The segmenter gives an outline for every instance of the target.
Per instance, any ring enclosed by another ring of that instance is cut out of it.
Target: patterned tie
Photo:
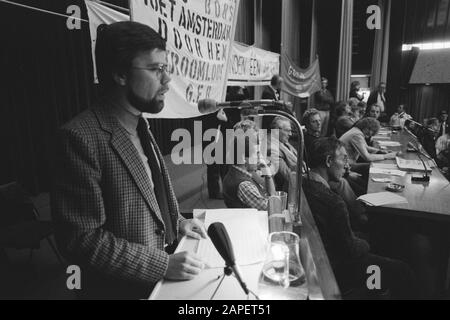
[[[161,214],[165,227],[165,235],[166,243],[170,245],[177,239],[174,231],[173,224],[170,216],[167,192],[162,173],[157,160],[156,154],[152,146],[150,135],[146,120],[144,118],[140,117],[138,122],[137,131],[145,155],[146,155],[151,172],[154,185],[154,190]]]

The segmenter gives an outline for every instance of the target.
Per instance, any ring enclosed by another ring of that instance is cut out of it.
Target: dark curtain
[[[434,41],[444,41],[450,37],[450,28],[449,15],[450,11],[449,0],[432,0],[428,1],[414,0],[397,0],[392,2],[392,15],[390,33],[390,47],[387,85],[389,100],[388,108],[390,113],[394,112],[397,105],[401,103],[406,103],[410,113],[417,121],[421,121],[425,118],[434,117],[443,109],[449,111],[449,84],[409,85],[410,76],[415,64],[418,54],[417,48],[405,53],[401,51],[402,44],[424,43]]]
[[[0,51],[0,69],[4,80],[0,86],[2,101],[0,105],[0,117],[1,129],[0,185],[16,179],[30,191],[36,193],[49,190],[52,164],[53,142],[57,128],[88,107],[98,94],[93,81],[89,29],[87,22],[82,22],[81,30],[68,30],[66,26],[66,18],[35,11],[0,2],[0,15],[2,47]],[[168,154],[175,143],[170,141],[171,133],[174,129],[181,127],[192,130],[193,124],[192,119],[180,120],[151,120],[151,127],[164,154]],[[36,7],[65,14],[67,7],[72,4],[80,6],[83,20],[88,18],[83,0],[65,0],[53,1],[49,0],[31,1],[22,0],[17,2]],[[107,1],[123,7],[128,7],[128,0]]]
[[[320,66],[321,76],[326,77],[329,81],[329,88],[336,97],[337,80],[339,56],[340,23],[341,13],[341,1],[316,0],[317,26],[317,51],[320,61]]]
[[[405,100],[406,105],[409,106],[409,112],[413,117],[421,122],[424,119],[438,116],[439,111],[444,110],[450,111],[449,107],[450,105],[450,84],[437,84],[435,85],[411,85],[409,86]]]
[[[249,0],[241,0],[239,5],[237,18],[236,23],[235,37],[234,40],[248,45],[254,45],[254,24],[253,20],[254,10],[254,2]]]

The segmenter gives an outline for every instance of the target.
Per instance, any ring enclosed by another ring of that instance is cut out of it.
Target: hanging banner
[[[301,98],[306,98],[310,96],[321,89],[321,80],[319,64],[319,59],[316,59],[307,69],[302,69],[295,65],[291,59],[285,54],[283,54],[281,60],[282,58],[281,67],[281,75],[284,80],[284,87],[282,90],[292,95],[297,96]]]
[[[227,81],[228,62],[234,35],[239,4],[239,0],[146,0],[130,0],[130,12],[131,20],[146,24],[158,32],[167,41],[168,63],[168,71],[172,79],[165,103],[167,107],[157,114],[147,116],[158,118],[187,118],[199,116],[197,105],[199,100],[208,98],[220,101],[224,100]]]
[[[234,42],[232,48],[228,72],[228,85],[239,86],[252,86],[269,85],[272,75],[279,74],[280,60],[280,56],[279,54],[264,50],[236,42]]]
[[[129,16],[124,14],[105,6],[95,2],[87,0],[85,0],[85,4],[87,9],[88,16],[91,40],[92,56],[94,75],[94,83],[98,83],[95,59],[95,45],[97,34],[97,27],[101,24],[110,24],[114,22],[123,21],[129,21]]]

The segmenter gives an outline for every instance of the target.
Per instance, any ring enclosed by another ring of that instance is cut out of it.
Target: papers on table
[[[380,140],[376,142],[381,146],[386,147],[397,147],[401,146],[401,143],[400,143],[396,141],[384,140]]]
[[[406,172],[395,169],[388,169],[375,167],[371,167],[370,170],[370,174],[384,174],[389,175],[400,176],[402,177],[406,175]]]
[[[401,169],[406,170],[421,171],[425,171],[424,165],[423,165],[422,161],[418,160],[408,160],[397,157],[396,158],[397,166]],[[435,166],[433,161],[428,160],[424,160],[427,169],[426,170],[430,172],[432,171],[432,167],[434,167]]]
[[[379,163],[373,162],[372,165],[372,167],[376,168],[389,169],[393,170],[398,169],[398,166],[396,164],[386,163]]]
[[[219,222],[223,223],[229,235],[235,255],[237,265],[249,265],[265,261],[268,235],[268,217],[267,212],[254,209],[219,209],[217,210],[206,210],[205,223],[206,230],[212,222]],[[224,268],[226,264],[208,237],[207,239],[201,239],[198,246],[197,253],[205,262],[211,268]]]
[[[381,206],[386,205],[397,204],[408,203],[408,201],[403,197],[398,195],[391,192],[380,192],[376,193],[373,193],[364,195],[357,198],[359,200],[370,206]]]
[[[391,179],[389,178],[373,178],[371,179],[375,182],[383,183],[387,183],[391,182]]]

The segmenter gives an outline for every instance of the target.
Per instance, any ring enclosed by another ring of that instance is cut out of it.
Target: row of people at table
[[[320,115],[316,110],[310,110],[304,115],[305,127],[306,164],[309,168],[309,175],[305,179],[303,188],[340,287],[344,294],[355,288],[364,288],[367,266],[375,264],[383,269],[383,284],[380,290],[376,291],[377,296],[389,296],[399,298],[412,297],[414,283],[411,269],[405,263],[371,253],[369,242],[363,239],[367,226],[367,216],[363,205],[356,200],[357,194],[365,192],[366,177],[361,180],[362,174],[368,175],[368,165],[356,161],[362,155],[366,156],[375,155],[375,149],[365,145],[365,139],[378,132],[379,126],[378,120],[371,118],[364,118],[358,121],[354,134],[347,134],[353,137],[346,140],[347,135],[343,135],[340,140],[334,137],[326,138],[320,137],[321,122]],[[251,144],[251,135],[242,140],[236,139],[234,152],[239,149],[238,142],[243,143],[243,153],[235,152],[235,163],[229,168],[224,180],[224,196],[226,205],[233,208],[251,207],[267,211],[268,197],[275,194],[275,190],[286,190],[290,175],[296,170],[297,156],[296,150],[289,141],[292,133],[291,122],[278,117],[273,120],[271,127],[279,130],[279,148],[271,148],[267,159],[261,163],[258,152],[260,148]],[[251,129],[255,135],[259,132],[252,120],[244,120],[235,125],[235,131],[241,130],[247,134]],[[391,156],[386,154],[378,154],[370,160],[381,160]],[[357,186],[356,193],[352,185]],[[374,293],[364,292],[369,296]],[[356,236],[360,231],[361,237]]]

